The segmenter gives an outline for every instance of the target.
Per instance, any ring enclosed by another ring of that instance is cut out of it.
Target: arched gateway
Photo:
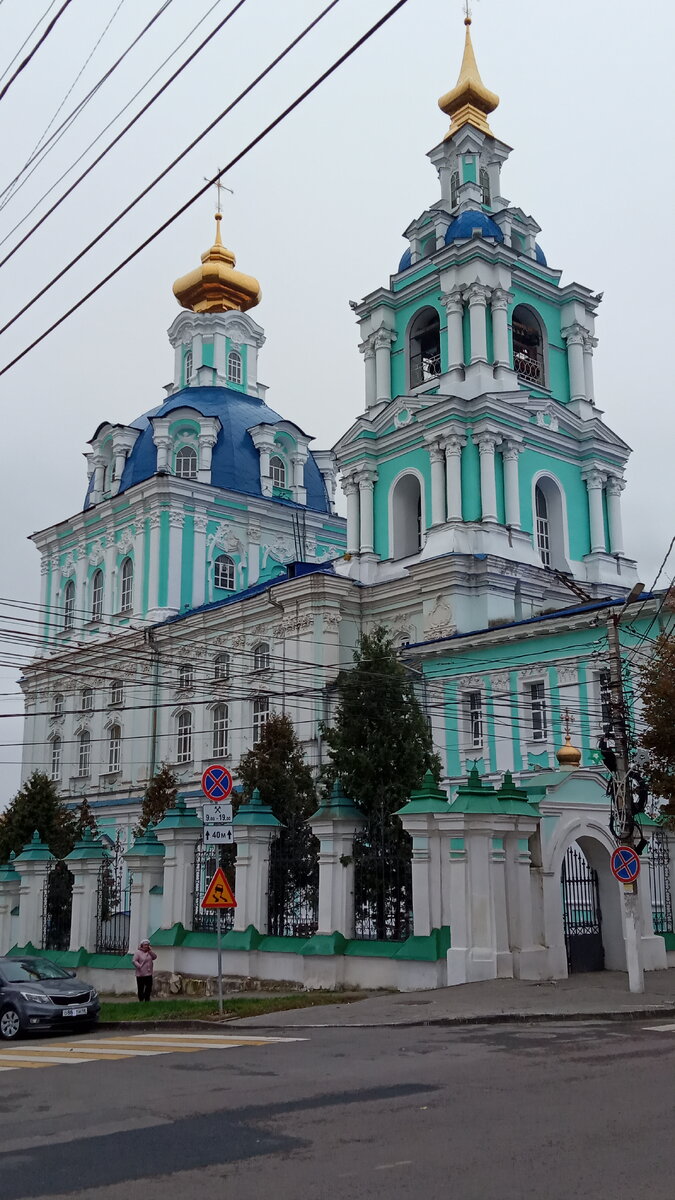
[[[561,879],[563,907],[563,920],[568,969],[570,973],[595,971],[604,969],[604,954],[598,874],[589,862],[579,844],[575,842],[566,851],[562,866]]]

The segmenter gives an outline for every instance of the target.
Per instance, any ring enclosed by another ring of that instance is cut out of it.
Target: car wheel
[[[0,1016],[0,1036],[5,1040],[13,1040],[17,1038],[21,1031],[21,1022],[19,1014],[15,1008],[11,1006],[5,1009]]]

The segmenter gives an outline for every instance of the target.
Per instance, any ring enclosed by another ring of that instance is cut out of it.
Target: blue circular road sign
[[[207,768],[202,774],[202,789],[205,795],[212,801],[222,801],[227,799],[232,791],[233,785],[233,779],[229,770],[224,766],[216,764]]]
[[[622,846],[615,849],[612,853],[610,862],[612,873],[621,883],[633,883],[637,878],[640,871],[640,860],[635,850],[626,846]]]

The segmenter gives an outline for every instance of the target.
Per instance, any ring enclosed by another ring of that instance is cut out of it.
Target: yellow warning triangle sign
[[[201,907],[207,909],[225,909],[237,907],[237,903],[230,885],[222,868],[219,866],[210,882],[201,903]]]

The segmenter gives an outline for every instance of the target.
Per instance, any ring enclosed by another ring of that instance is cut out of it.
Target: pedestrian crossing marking
[[[4,1048],[0,1043],[0,1071],[28,1069],[106,1061],[121,1061],[129,1058],[158,1056],[168,1054],[230,1049],[304,1040],[300,1038],[266,1037],[250,1037],[234,1035],[176,1033],[172,1034],[133,1034],[119,1037],[85,1038],[81,1040],[52,1042],[24,1042]]]

